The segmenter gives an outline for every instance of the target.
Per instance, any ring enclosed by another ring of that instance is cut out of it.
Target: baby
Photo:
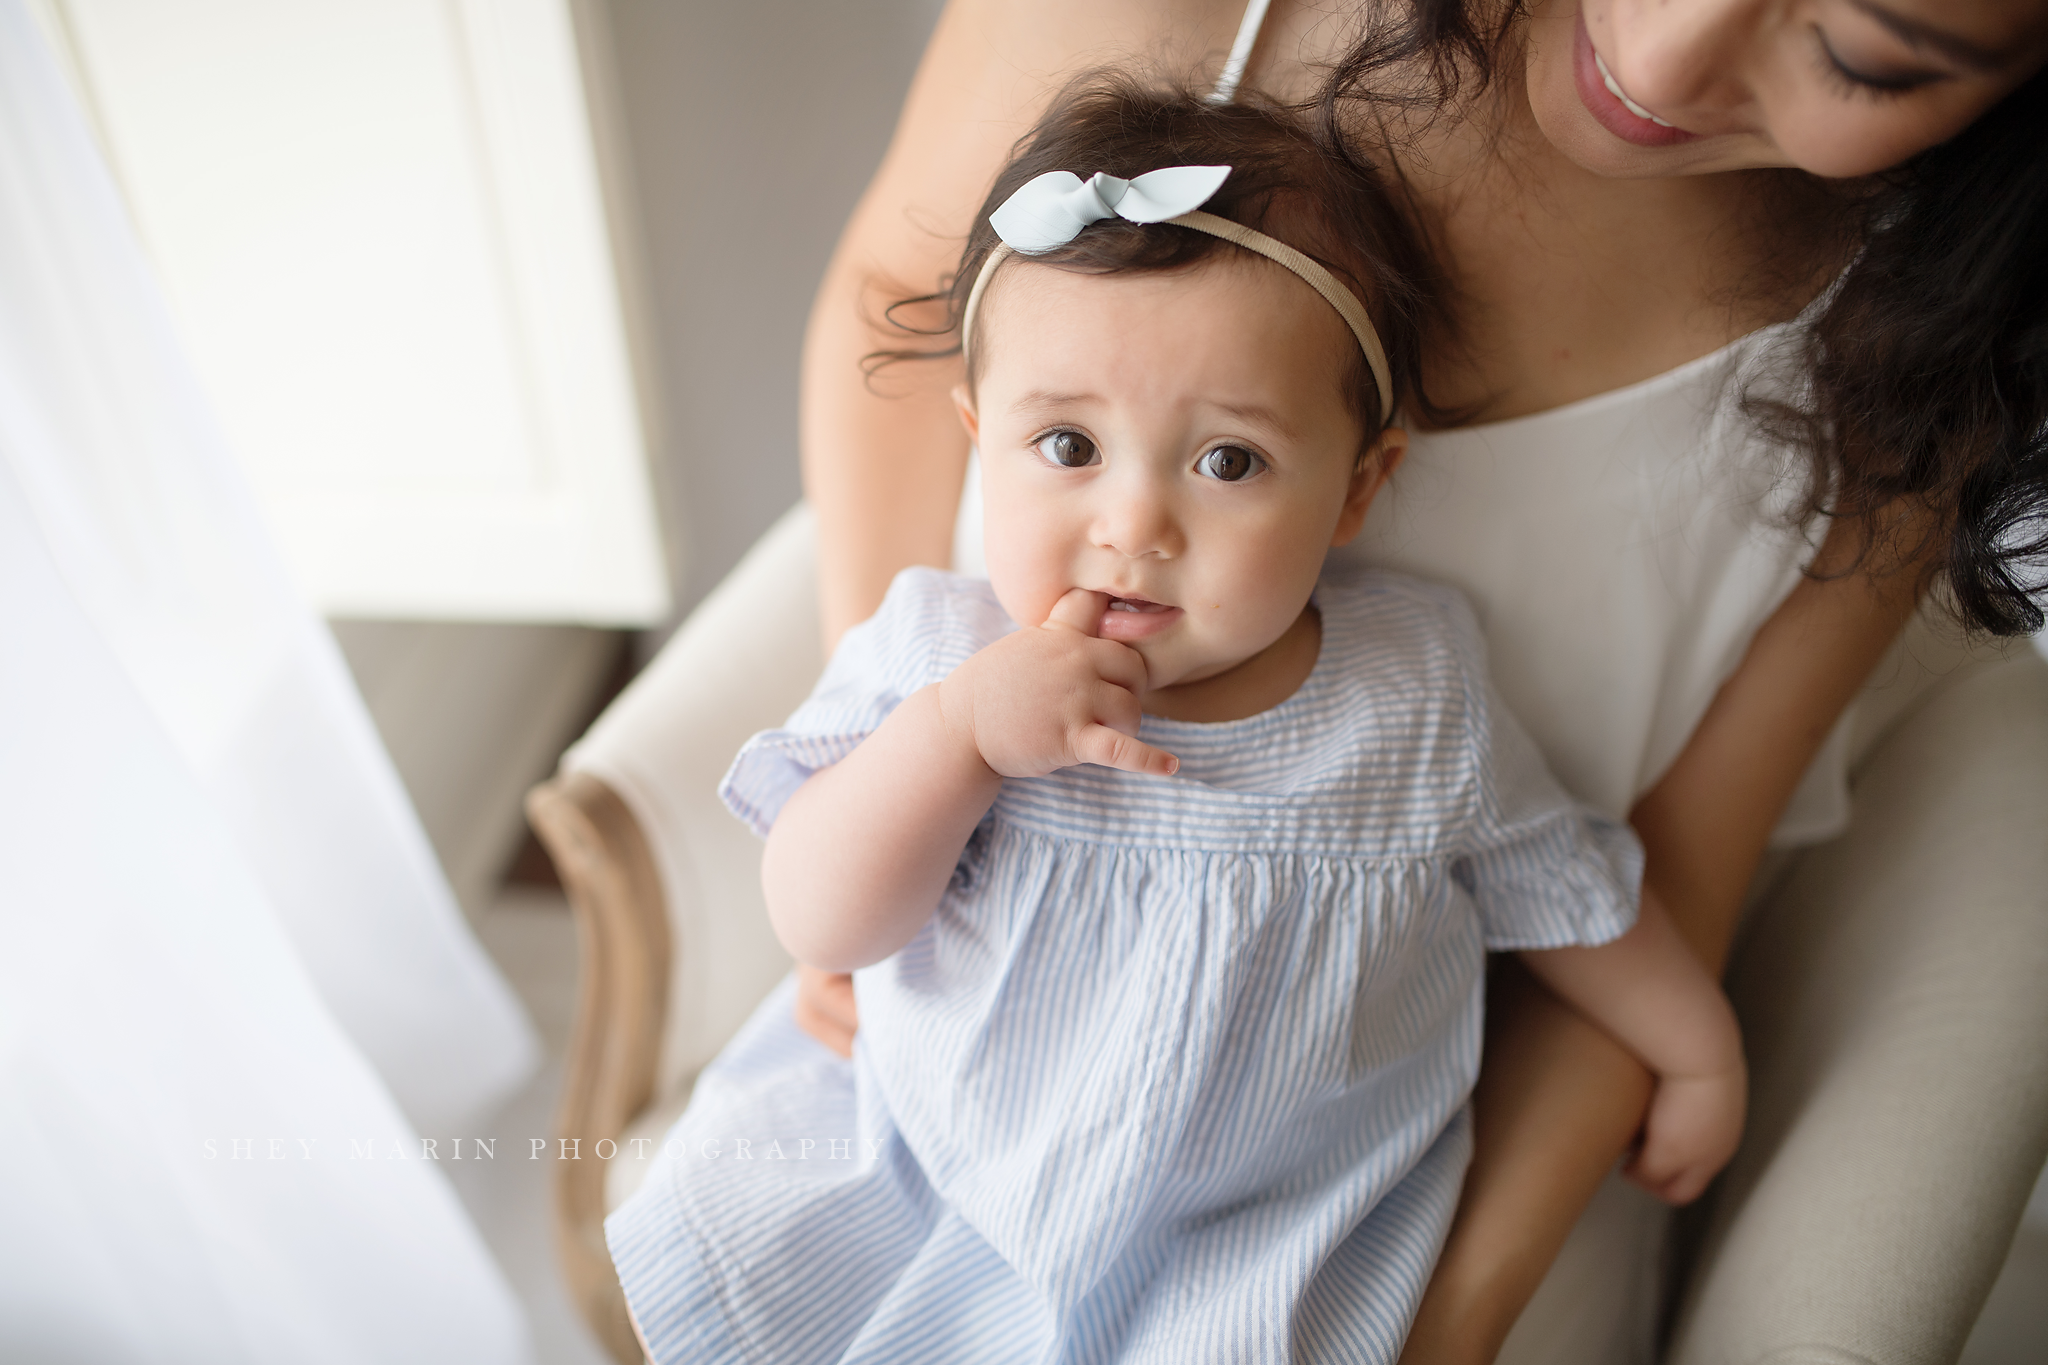
[[[1472,614],[1451,590],[1385,574],[1325,571],[1326,551],[1354,537],[1407,439],[1391,422],[1397,395],[1411,392],[1428,279],[1387,196],[1280,112],[1097,83],[1057,104],[999,179],[969,243],[954,300],[968,372],[956,402],[984,469],[988,581],[912,568],[869,622],[849,633],[811,698],[784,727],[751,740],[726,778],[726,801],[767,838],[763,882],[777,934],[800,961],[856,974],[862,1028],[850,1063],[797,1033],[781,991],[707,1071],[659,1166],[608,1229],[635,1319],[656,1361],[1394,1360],[1450,1220],[1466,1165],[1487,950],[1519,949],[1538,976],[1643,1058],[1659,1082],[1633,1175],[1671,1200],[1691,1199],[1734,1150],[1745,1096],[1739,1038],[1726,1000],[1653,905],[1636,914],[1641,855],[1629,832],[1567,798],[1492,693]]]

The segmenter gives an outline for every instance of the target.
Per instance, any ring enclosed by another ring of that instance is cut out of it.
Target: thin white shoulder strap
[[[1206,99],[1213,104],[1228,104],[1234,101],[1271,0],[1249,0],[1230,52],[1216,86]]]

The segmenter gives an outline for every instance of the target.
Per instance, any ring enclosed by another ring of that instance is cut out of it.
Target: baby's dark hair
[[[1356,157],[1331,154],[1309,123],[1283,107],[1250,94],[1221,106],[1185,89],[1148,86],[1115,72],[1093,72],[1072,82],[1018,146],[984,200],[949,290],[895,305],[942,302],[948,307],[944,333],[956,332],[976,276],[998,241],[989,216],[1026,183],[1045,172],[1066,170],[1085,178],[1097,171],[1127,179],[1167,166],[1228,164],[1234,170],[1203,210],[1266,233],[1319,262],[1355,293],[1367,309],[1386,351],[1396,403],[1417,401],[1421,327],[1443,294],[1439,272],[1380,177]],[[1139,225],[1114,217],[1088,226],[1068,244],[1027,258],[1062,269],[1093,274],[1175,271],[1241,248],[1206,233],[1170,224]],[[1360,349],[1352,345],[1343,379],[1344,398],[1371,441],[1388,425],[1393,413],[1382,411],[1376,384]],[[955,353],[957,344],[943,351],[883,351],[870,362]]]

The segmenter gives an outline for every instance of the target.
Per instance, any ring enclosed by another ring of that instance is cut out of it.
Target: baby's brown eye
[[[1039,453],[1051,463],[1068,468],[1079,468],[1095,463],[1098,457],[1095,444],[1086,437],[1071,431],[1057,431],[1040,438],[1035,444]]]
[[[1199,470],[1209,477],[1222,481],[1241,481],[1256,471],[1262,463],[1257,455],[1243,447],[1231,446],[1220,446],[1205,453],[1198,462]]]

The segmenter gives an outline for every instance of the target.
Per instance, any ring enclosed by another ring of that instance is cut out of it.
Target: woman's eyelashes
[[[1882,73],[1864,71],[1847,63],[1836,51],[1823,30],[1816,26],[1812,29],[1817,49],[1818,63],[1823,74],[1839,92],[1880,100],[1900,96],[1948,78],[1948,73],[1924,69],[1916,69]]]
[[[1251,477],[1267,466],[1265,460],[1253,451],[1239,445],[1218,445],[1203,453],[1196,462],[1196,469],[1206,477],[1225,482],[1238,482]]]
[[[1049,464],[1063,468],[1079,468],[1097,463],[1100,459],[1099,450],[1093,441],[1078,432],[1066,428],[1045,433],[1032,442],[1033,449]]]

